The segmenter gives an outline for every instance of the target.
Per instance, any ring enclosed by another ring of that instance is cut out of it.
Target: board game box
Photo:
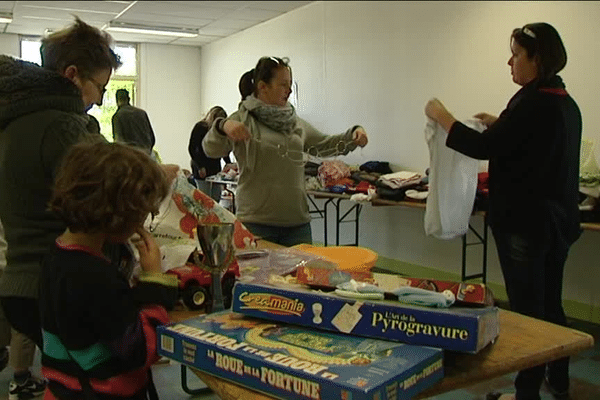
[[[235,383],[282,399],[315,400],[391,400],[410,399],[443,378],[443,351],[439,349],[333,333],[253,318],[229,311],[200,316],[173,324],[158,327],[158,350],[160,355]]]
[[[438,347],[446,350],[469,353],[476,353],[494,340],[499,334],[498,307],[474,307],[452,306],[448,308],[429,307],[403,303],[396,300],[360,300],[341,296],[332,291],[315,290],[305,285],[261,282],[237,282],[234,288],[232,304],[232,311],[251,316],[330,331],[401,342],[411,344]]]

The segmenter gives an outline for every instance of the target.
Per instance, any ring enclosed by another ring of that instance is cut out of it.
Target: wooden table
[[[414,399],[424,399],[439,394],[467,387],[488,380],[563,357],[573,355],[594,346],[593,337],[586,333],[527,317],[510,311],[500,310],[500,335],[494,344],[490,345],[475,355],[445,352],[445,378],[431,388],[422,393]],[[276,398],[251,390],[196,369],[191,370],[215,393],[223,400],[272,400]],[[170,313],[173,320],[178,321],[196,316],[199,312],[177,311]]]
[[[596,231],[600,231],[600,223],[594,222],[582,222],[581,225],[582,229],[587,230]]]

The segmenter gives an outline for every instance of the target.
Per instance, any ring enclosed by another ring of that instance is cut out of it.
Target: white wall
[[[0,34],[0,54],[9,55],[15,57],[20,57],[20,51],[19,40],[18,35],[12,34]]]
[[[509,39],[512,29],[530,22],[548,21],[560,32],[568,52],[569,61],[562,75],[569,91],[579,104],[584,118],[584,135],[600,141],[600,115],[597,111],[600,77],[596,70],[600,62],[600,52],[595,51],[600,35],[597,25],[600,15],[600,2],[315,2],[314,3],[235,35],[203,47],[200,72],[202,81],[201,102],[203,110],[220,103],[229,113],[235,110],[239,101],[238,80],[242,73],[254,67],[260,56],[288,56],[299,87],[298,114],[326,133],[337,133],[356,123],[362,124],[370,136],[369,146],[343,159],[349,163],[359,164],[374,160],[388,161],[422,173],[427,168],[429,156],[423,133],[425,118],[423,109],[428,99],[434,96],[440,98],[457,118],[464,119],[482,111],[498,114],[518,88],[512,81],[507,63],[510,54]],[[461,254],[459,240],[445,242],[423,236],[422,210],[365,207],[361,217],[361,245],[374,249],[383,256],[459,273]],[[600,305],[596,287],[599,283],[597,255],[598,232],[587,232],[573,248],[567,265],[565,297],[589,304]],[[489,252],[490,281],[503,282],[492,243]],[[322,238],[319,222],[315,222],[315,240]]]
[[[190,170],[190,157],[187,149],[191,132],[194,124],[202,118],[205,112],[200,108],[200,49],[195,47],[153,44],[140,44],[140,97],[138,106],[146,110],[152,123],[156,138],[156,147],[165,163],[173,163]]]

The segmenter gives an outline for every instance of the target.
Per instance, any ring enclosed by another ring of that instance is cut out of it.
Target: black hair
[[[124,102],[129,102],[130,98],[128,90],[124,89],[118,89],[115,94],[116,100],[118,103],[121,102],[126,101]]]
[[[567,60],[566,50],[559,34],[554,27],[547,23],[540,22],[528,24],[521,28],[517,28],[513,30],[511,37],[515,42],[525,49],[529,58],[536,58],[538,67],[538,79],[542,80],[547,79],[555,75],[565,67]]]
[[[202,120],[203,121],[210,127],[214,122],[217,118],[227,118],[227,113],[222,106],[214,106],[208,111],[206,115]]]
[[[239,89],[242,100],[256,91],[258,82],[262,81],[266,83],[270,83],[274,76],[277,69],[285,67],[289,69],[291,74],[291,69],[288,58],[268,57],[261,57],[259,60],[255,68],[244,73],[241,77],[239,83]]]

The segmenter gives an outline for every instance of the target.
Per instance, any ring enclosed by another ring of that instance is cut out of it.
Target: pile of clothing
[[[600,222],[600,170],[595,152],[595,140],[582,137],[582,142],[580,158],[580,175],[579,186],[580,198],[579,207],[581,214],[581,222]]]
[[[427,186],[427,175],[409,171],[392,172],[389,162],[375,161],[370,161],[358,166],[350,166],[339,160],[328,160],[321,163],[309,162],[305,165],[305,174],[307,178],[307,190],[354,194],[360,193],[364,194],[371,193],[376,193],[377,197],[397,201],[403,200],[414,193],[422,193],[411,198],[422,200],[426,198]]]

